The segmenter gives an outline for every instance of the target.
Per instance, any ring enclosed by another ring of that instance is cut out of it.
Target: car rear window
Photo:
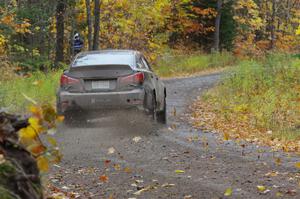
[[[98,66],[104,65],[102,66],[109,65],[128,65],[132,66],[134,62],[133,57],[134,56],[127,55],[117,54],[119,55],[112,54],[114,55],[106,54],[86,54],[84,55],[79,55],[74,62],[73,61],[72,67],[91,66],[93,66],[100,65]]]

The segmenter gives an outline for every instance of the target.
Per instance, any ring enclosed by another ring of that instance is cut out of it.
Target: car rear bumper
[[[67,111],[78,110],[101,110],[122,109],[133,108],[144,109],[143,105],[144,103],[144,99],[145,93],[143,89],[136,89],[129,91],[112,92],[84,93],[72,93],[65,91],[60,91],[58,94],[58,112],[63,113]]]

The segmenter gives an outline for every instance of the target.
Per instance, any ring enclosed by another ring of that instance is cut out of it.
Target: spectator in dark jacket
[[[74,37],[73,38],[73,51],[74,55],[79,54],[77,53],[81,52],[82,48],[84,47],[84,43],[82,39],[80,37],[79,33],[75,33]]]

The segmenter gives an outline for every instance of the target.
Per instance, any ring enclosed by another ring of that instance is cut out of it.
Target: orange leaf
[[[108,180],[108,177],[105,175],[103,175],[99,177],[100,181],[105,182],[109,181]]]
[[[46,147],[40,144],[36,144],[38,145],[33,145],[33,146],[28,148],[28,150],[32,153],[37,155],[43,153],[46,149]]]

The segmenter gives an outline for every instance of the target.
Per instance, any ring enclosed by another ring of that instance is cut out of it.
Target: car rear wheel
[[[167,120],[167,116],[166,105],[166,97],[164,97],[164,106],[163,110],[156,113],[157,117],[157,122],[164,124],[166,124]]]

